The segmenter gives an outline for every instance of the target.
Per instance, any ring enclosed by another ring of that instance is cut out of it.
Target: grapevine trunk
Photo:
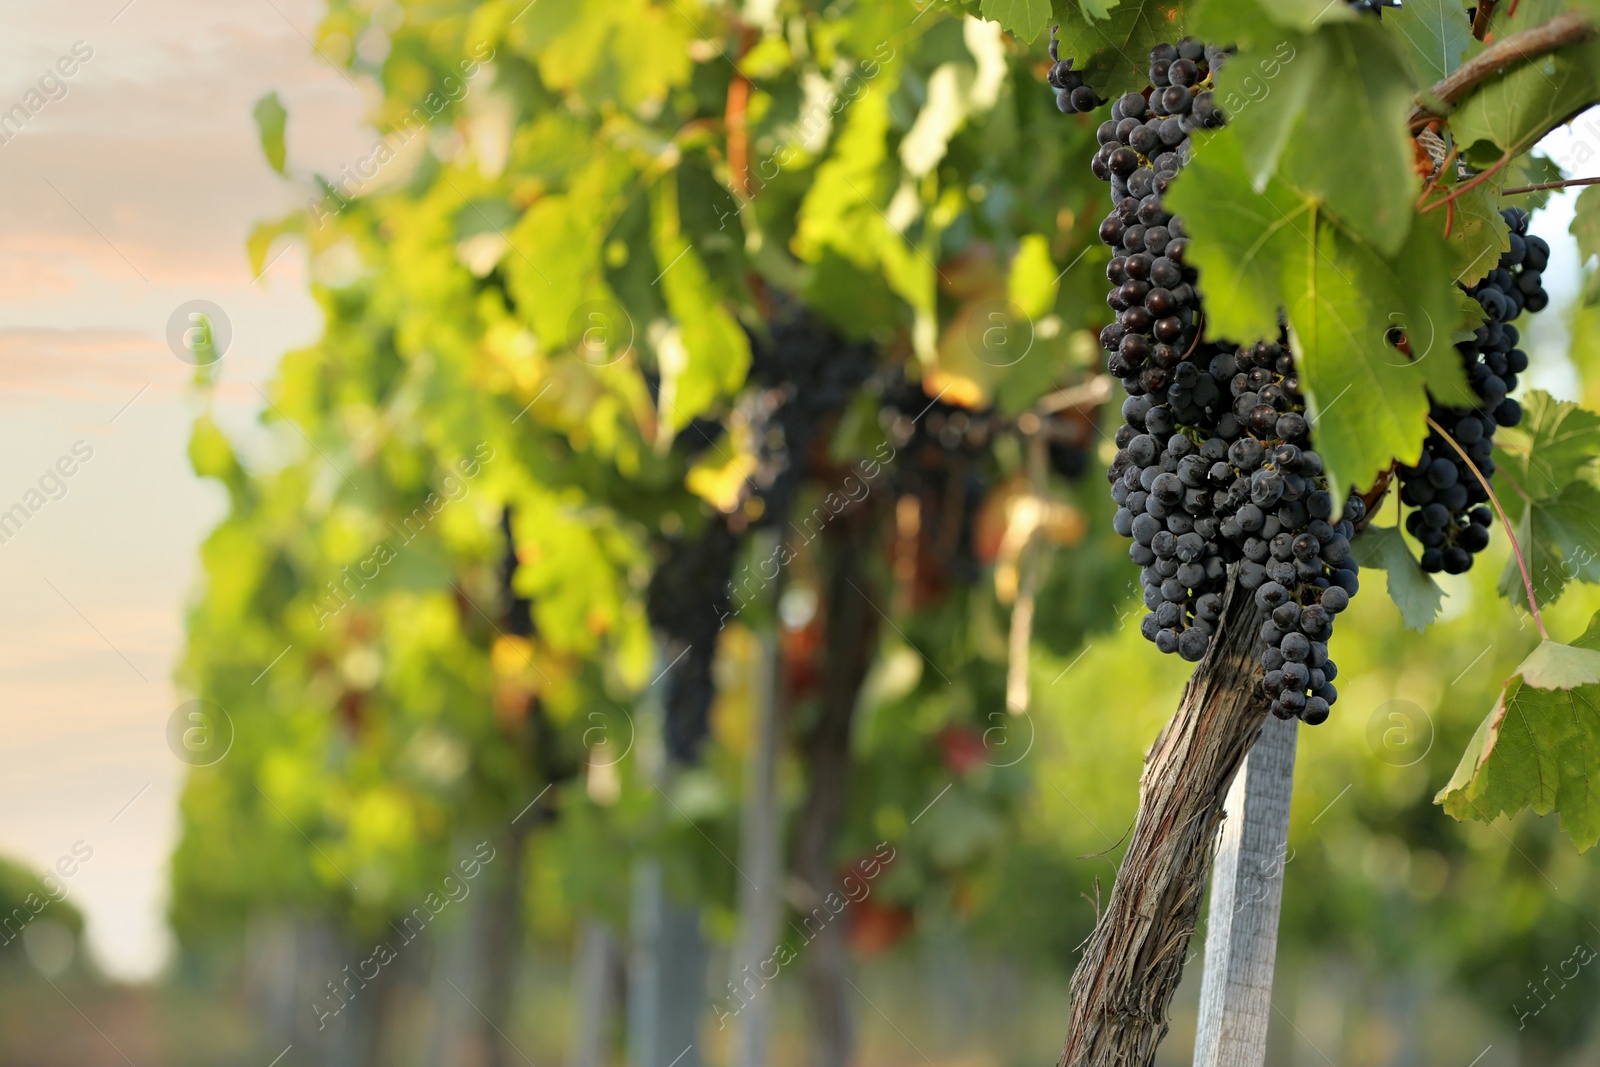
[[[1206,656],[1185,689],[1179,708],[1152,748],[1141,777],[1140,804],[1135,826],[1108,902],[1088,942],[1071,981],[1070,1025],[1060,1067],[1149,1067],[1168,1028],[1167,1009],[1180,980],[1198,915],[1229,786],[1261,729],[1268,705],[1258,689],[1257,671],[1262,648],[1259,632],[1263,617],[1252,596],[1235,578],[1228,585],[1221,624]]]

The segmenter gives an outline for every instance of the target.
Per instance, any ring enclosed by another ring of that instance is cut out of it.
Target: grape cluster
[[[1114,206],[1099,235],[1114,251],[1106,272],[1113,286],[1107,302],[1119,317],[1100,334],[1110,372],[1121,378],[1127,395],[1110,470],[1117,533],[1133,538],[1129,556],[1140,568],[1147,613],[1140,631],[1161,650],[1194,662],[1203,658],[1220,620],[1230,567],[1267,616],[1261,627],[1265,690],[1275,714],[1320,724],[1337,698],[1327,646],[1335,615],[1344,610],[1359,584],[1349,541],[1366,508],[1355,495],[1339,507],[1328,490],[1322,460],[1313,447],[1293,358],[1281,342],[1243,346],[1201,340],[1197,273],[1187,262],[1188,240],[1181,221],[1165,210],[1161,199],[1188,157],[1192,131],[1222,125],[1223,117],[1212,96],[1213,76],[1227,53],[1187,37],[1151,50],[1150,91],[1122,96],[1099,131],[1100,148],[1091,163],[1095,175],[1110,183]]]
[[[646,593],[646,611],[653,628],[663,641],[666,661],[676,665],[666,675],[663,699],[666,749],[673,759],[687,764],[696,762],[709,731],[709,714],[715,691],[713,668],[719,632],[731,606],[730,583],[741,537],[724,521],[713,517],[698,534],[668,538],[662,549],[662,557],[652,574]]]
[[[666,675],[664,699],[667,752],[685,764],[697,760],[709,728],[709,712],[715,692],[713,667],[719,634],[733,606],[730,581],[743,538],[752,526],[784,526],[802,484],[813,471],[818,451],[825,449],[829,429],[875,370],[878,355],[871,345],[847,341],[791,297],[773,291],[766,332],[750,336],[752,356],[748,388],[728,416],[729,429],[747,429],[757,464],[731,511],[711,515],[699,531],[665,538],[646,593],[646,613],[674,668]],[[697,418],[678,436],[698,438],[683,446],[687,455],[714,444],[724,429],[719,421]]]
[[[1083,84],[1082,73],[1073,69],[1073,60],[1060,61],[1058,57],[1057,27],[1052,27],[1052,35],[1049,47],[1049,53],[1052,63],[1048,76],[1048,83],[1057,90],[1056,101],[1060,111],[1068,114],[1089,112],[1101,106],[1104,102],[1094,90]]]
[[[751,338],[752,358],[748,381],[758,387],[742,397],[736,416],[747,422],[756,443],[757,467],[746,489],[761,496],[764,521],[782,527],[800,487],[812,468],[813,450],[825,443],[826,433],[877,368],[879,354],[873,345],[847,340],[797,302],[782,294],[773,294],[767,336]]]
[[[1431,403],[1430,417],[1467,452],[1471,466],[1437,430],[1431,431],[1416,465],[1398,467],[1402,502],[1415,509],[1406,518],[1406,528],[1423,548],[1419,563],[1427,572],[1465,573],[1472,565],[1474,556],[1488,545],[1492,517],[1488,494],[1471,467],[1475,466],[1486,479],[1494,473],[1493,437],[1497,427],[1518,425],[1523,415],[1519,403],[1508,395],[1517,386],[1517,376],[1528,367],[1528,355],[1518,347],[1519,332],[1510,322],[1524,311],[1537,312],[1549,304],[1540,276],[1548,261],[1549,247],[1541,238],[1527,233],[1528,215],[1519,208],[1508,208],[1501,213],[1511,230],[1510,247],[1487,277],[1466,290],[1483,308],[1485,319],[1472,338],[1457,345],[1469,381],[1480,402],[1472,408],[1453,408]]]
[[[922,501],[922,528],[942,565],[942,573],[954,582],[965,584],[978,580],[982,568],[977,556],[974,523],[989,490],[991,444],[1005,423],[993,409],[976,411],[928,397],[921,384],[897,373],[884,387],[878,420],[896,454],[893,466],[893,493],[901,500],[912,496]]]

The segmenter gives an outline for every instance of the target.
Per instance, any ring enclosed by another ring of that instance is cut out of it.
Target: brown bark
[[[1498,0],[1479,0],[1478,4],[1473,13],[1471,33],[1473,37],[1480,41],[1485,40],[1487,36],[1494,11],[1498,4]]]
[[[1109,899],[1071,980],[1070,1027],[1060,1067],[1149,1067],[1168,1028],[1167,1009],[1181,977],[1189,940],[1195,928],[1229,786],[1264,723],[1267,702],[1258,693],[1261,616],[1252,595],[1233,580],[1227,589],[1222,624],[1184,693],[1179,708],[1150,751],[1142,777],[1138,818]]]
[[[1586,13],[1574,11],[1563,14],[1535,27],[1499,40],[1461,65],[1429,90],[1428,100],[1441,102],[1447,108],[1480,84],[1516,63],[1594,38],[1597,32],[1591,17]],[[1415,107],[1411,117],[1413,127],[1427,122],[1440,113],[1427,102]]]
[[[817,718],[801,742],[810,778],[797,827],[794,870],[806,896],[805,910],[829,914],[822,902],[833,889],[838,838],[843,826],[852,767],[850,741],[856,705],[876,647],[877,616],[868,572],[872,509],[866,506],[841,516],[823,532],[826,621],[822,691]],[[812,1025],[812,1060],[816,1067],[844,1067],[851,1059],[853,1032],[847,953],[842,920],[830,919],[804,949],[806,990]]]

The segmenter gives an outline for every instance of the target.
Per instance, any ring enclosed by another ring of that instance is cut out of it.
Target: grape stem
[[[1494,11],[1498,4],[1498,0],[1479,0],[1474,16],[1471,31],[1473,37],[1480,41],[1485,40]]]
[[[1549,636],[1542,621],[1530,576],[1524,557],[1507,515],[1490,483],[1460,444],[1430,415],[1427,419],[1428,424],[1437,433],[1457,452],[1483,487],[1503,525],[1509,540],[1523,580],[1531,612],[1542,639],[1549,640]]]
[[[1525,502],[1531,504],[1533,500],[1531,496],[1504,468],[1497,470]],[[1510,452],[1523,452],[1527,454],[1527,450],[1514,448],[1502,442],[1496,442],[1495,447]]]
[[[1452,204],[1454,200],[1482,184],[1490,177],[1506,166],[1513,157],[1508,151],[1493,165],[1462,183],[1448,194],[1424,206],[1419,199],[1418,208],[1419,214],[1426,214],[1446,205]]]
[[[725,109],[725,130],[727,157],[731,181],[736,192],[747,202],[752,198],[749,171],[749,136],[745,121],[751,89],[750,80],[736,68],[727,90]],[[741,56],[750,48],[754,36],[752,27],[740,26]]]
[[[1600,184],[1600,177],[1583,178],[1540,183],[1503,189],[1500,195],[1505,196],[1531,193],[1562,188]]]
[[[1596,28],[1584,12],[1572,11],[1558,16],[1540,25],[1498,40],[1435,84],[1425,95],[1425,100],[1414,108],[1410,121],[1413,129],[1420,128],[1440,116],[1475,87],[1515,63],[1557,50],[1565,46],[1590,40],[1598,34]]]

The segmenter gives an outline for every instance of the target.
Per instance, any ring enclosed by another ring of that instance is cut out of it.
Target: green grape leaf
[[[1463,193],[1454,202],[1454,217],[1446,244],[1450,252],[1450,266],[1456,270],[1454,278],[1459,285],[1472,286],[1497,267],[1499,254],[1510,249],[1510,229],[1499,211],[1499,187],[1490,180]],[[1468,297],[1472,304],[1473,328],[1482,321],[1482,308]]]
[[[1316,39],[1297,34],[1277,42],[1269,55],[1264,49],[1242,52],[1218,72],[1215,96],[1244,146],[1244,155],[1254,187],[1261,190],[1276,170],[1291,137],[1297,132],[1316,98],[1326,88],[1319,83],[1321,46]]]
[[[1105,19],[1109,17],[1111,10],[1119,4],[1122,0],[1079,0],[1079,5],[1087,19]]]
[[[658,263],[665,264],[658,279],[668,308],[680,326],[679,337],[668,336],[657,349],[662,378],[659,398],[662,420],[675,430],[682,430],[696,416],[743,383],[750,359],[749,337],[725,306],[703,261],[679,230],[675,182],[663,179],[653,203],[654,249]]]
[[[1560,181],[1564,178],[1561,167],[1548,157],[1536,152],[1528,152],[1518,156],[1504,170],[1504,187],[1528,186]],[[1534,193],[1517,194],[1512,203],[1531,212],[1545,206],[1552,194],[1552,190],[1542,190]],[[1585,148],[1586,158],[1589,151]]]
[[[1193,5],[1192,20],[1194,31],[1207,40],[1232,42],[1245,49],[1268,46],[1282,37],[1284,30],[1305,34],[1326,25],[1357,21],[1361,16],[1346,3],[1328,3],[1324,0],[1276,0],[1272,2],[1242,2],[1238,0],[1202,0]]]
[[[1481,305],[1465,291],[1458,287],[1452,287],[1452,293],[1456,307],[1456,316],[1450,338],[1454,341],[1462,341],[1472,339],[1476,330],[1484,324],[1484,313]]]
[[[1600,184],[1584,188],[1576,201],[1574,217],[1568,231],[1577,239],[1580,263],[1587,263],[1592,256],[1600,255]]]
[[[1541,647],[1504,685],[1499,701],[1478,728],[1451,779],[1434,799],[1457,820],[1474,819],[1486,822],[1530,808],[1540,815],[1558,812],[1562,828],[1582,852],[1600,841],[1600,791],[1591,786],[1592,768],[1600,764],[1600,686],[1592,683],[1557,689],[1538,689],[1527,676],[1531,664],[1534,677],[1546,681],[1573,681],[1593,674],[1593,655],[1600,655],[1600,615],[1595,616],[1584,635],[1571,646]]]
[[[633,107],[661,97],[689,80],[694,64],[689,54],[689,42],[699,35],[695,24],[684,11],[642,0],[616,0],[603,4],[574,0],[545,0],[530,8],[521,22],[529,53],[536,56],[540,74],[546,85],[579,93],[590,102],[616,100]]]
[[[1568,690],[1585,685],[1600,684],[1600,650],[1576,647],[1545,639],[1519,666],[1517,671],[1531,687],[1548,690],[1556,689]]]
[[[805,260],[815,262],[828,247],[865,271],[876,264],[873,241],[862,241],[862,234],[876,232],[884,223],[872,199],[881,189],[890,122],[890,101],[898,81],[886,72],[889,83],[882,91],[867,94],[850,106],[830,157],[818,169],[815,179],[800,205],[795,244],[797,253]]]
[[[981,0],[980,13],[983,18],[999,22],[1004,30],[1029,43],[1033,42],[1050,22],[1052,12],[1050,0]],[[1102,9],[1101,18],[1107,13]]]
[[[1417,185],[1414,169],[1414,145],[1405,131],[1405,119],[1412,105],[1413,81],[1399,48],[1376,26],[1365,22],[1332,24],[1313,34],[1261,35],[1259,24],[1252,34],[1256,43],[1242,49],[1219,73],[1216,96],[1242,145],[1254,188],[1259,192],[1275,173],[1294,187],[1321,199],[1348,227],[1386,255],[1393,255],[1405,241]],[[1342,150],[1351,143],[1364,146],[1359,154]]]
[[[1555,603],[1570,581],[1600,582],[1600,505],[1600,490],[1586,482],[1577,481],[1566,484],[1556,496],[1532,501],[1515,524],[1516,535],[1539,603],[1543,606]],[[1528,607],[1526,589],[1516,559],[1510,559],[1497,584],[1502,595],[1525,611]]]
[[[1436,83],[1458,67],[1472,42],[1470,21],[1460,0],[1409,0],[1397,10],[1386,12],[1382,21],[1384,26],[1398,33],[1420,82],[1427,87]]]
[[[1497,464],[1513,478],[1525,493],[1538,496],[1553,495],[1600,459],[1600,416],[1574,402],[1557,400],[1544,390],[1531,390],[1522,397],[1523,419],[1517,427],[1504,429],[1499,438]]]
[[[1088,19],[1075,0],[1055,0],[1055,16],[1059,24],[1059,55],[1061,59],[1075,59],[1075,68],[1084,71],[1086,82],[1107,98],[1140,89],[1148,84],[1149,51],[1157,43],[1176,40],[1185,34],[1184,0],[1121,0],[1104,20]]]
[[[255,103],[252,114],[256,123],[263,151],[274,171],[281,175],[285,174],[286,160],[285,136],[287,113],[276,91],[271,91],[261,96]]]
[[[1479,86],[1459,104],[1448,120],[1457,144],[1463,146],[1467,160],[1476,164],[1492,164],[1504,154],[1514,156],[1523,152],[1600,95],[1600,43],[1589,42],[1527,60]]]
[[[1448,253],[1435,226],[1415,225],[1398,255],[1389,259],[1338,224],[1319,203],[1274,177],[1259,194],[1251,188],[1237,139],[1225,130],[1203,143],[1168,195],[1172,210],[1183,216],[1193,240],[1189,258],[1198,266],[1207,311],[1206,336],[1245,341],[1278,336],[1278,309],[1285,309],[1318,445],[1337,487],[1366,486],[1395,458],[1414,463],[1422,450],[1430,392],[1443,403],[1467,405],[1472,400],[1450,341],[1460,312],[1445,261]],[[1411,339],[1412,357],[1401,354],[1384,340],[1387,330],[1403,326]]]
[[[1201,270],[1201,288],[1205,292],[1208,332],[1233,338],[1252,339],[1276,336],[1285,287],[1279,278],[1288,259],[1306,246],[1301,234],[1312,206],[1282,182],[1269,181],[1258,194],[1254,191],[1237,137],[1230,130],[1200,143],[1192,161],[1180,174],[1167,196],[1167,208],[1182,216],[1193,241],[1188,254]]]
[[[1377,568],[1387,570],[1387,592],[1401,612],[1403,623],[1407,628],[1421,632],[1437,618],[1444,594],[1431,575],[1423,571],[1408,547],[1398,527],[1369,527],[1352,542],[1353,553],[1363,568]]]
[[[1415,90],[1404,59],[1395,44],[1376,23],[1365,21],[1327,26],[1306,41],[1305,55],[1289,65],[1314,66],[1314,94],[1308,95],[1305,110],[1284,148],[1279,174],[1309,196],[1319,198],[1351,231],[1386,257],[1395,255],[1405,243],[1419,182],[1414,171],[1414,146],[1405,126]],[[1260,114],[1267,109],[1257,108],[1245,114]]]

